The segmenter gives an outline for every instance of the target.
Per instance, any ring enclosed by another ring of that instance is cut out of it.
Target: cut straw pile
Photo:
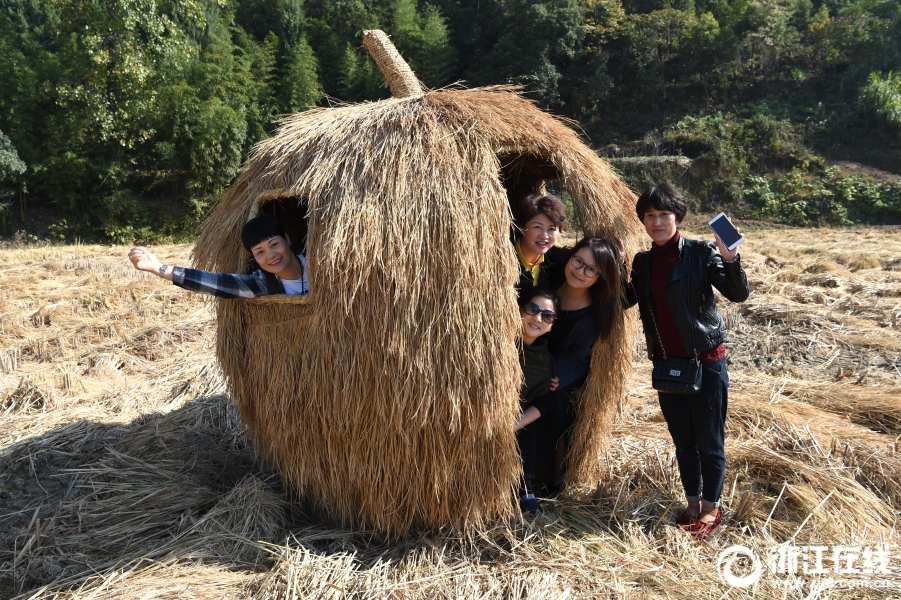
[[[305,513],[254,454],[214,361],[212,314],[201,298],[129,269],[125,249],[80,246],[0,250],[0,526],[0,597],[88,599],[489,598],[889,598],[901,595],[901,535],[897,532],[901,498],[901,452],[899,423],[901,272],[886,269],[901,238],[898,230],[855,230],[860,251],[848,251],[845,231],[752,231],[742,253],[755,289],[749,304],[727,311],[732,330],[724,525],[707,541],[697,542],[671,525],[683,506],[671,442],[650,389],[648,363],[639,358],[600,470],[605,473],[590,502],[546,501],[548,516],[535,522],[503,521],[468,539],[438,533],[383,543],[369,532],[329,528]],[[753,588],[731,589],[719,576],[716,559],[723,549],[738,543],[763,552],[780,543],[891,547],[891,575],[856,574],[837,581],[790,575],[764,575]],[[185,264],[188,247],[166,247],[159,254],[171,264]]]
[[[305,198],[308,209],[307,257],[310,265],[311,294],[302,300],[221,300],[217,312],[217,355],[232,396],[258,450],[301,495],[308,509],[337,523],[395,536],[426,529],[468,532],[513,515],[509,499],[517,485],[519,468],[515,437],[509,425],[516,417],[520,379],[517,362],[516,258],[510,247],[510,200],[498,174],[513,157],[546,162],[547,177],[518,173],[539,189],[546,177],[559,178],[570,193],[582,227],[596,235],[618,235],[635,247],[639,225],[632,216],[635,195],[568,125],[546,114],[510,87],[434,91],[422,96],[302,112],[286,117],[275,134],[255,147],[237,181],[216,204],[205,224],[194,253],[201,269],[234,271],[246,265],[248,255],[240,243],[240,229],[255,212],[275,209],[260,198]],[[580,416],[574,428],[567,472],[569,487],[592,490],[601,474],[595,467],[628,376],[632,327],[629,318],[616,318],[611,334],[594,346],[593,362],[604,367],[594,372],[580,399]]]

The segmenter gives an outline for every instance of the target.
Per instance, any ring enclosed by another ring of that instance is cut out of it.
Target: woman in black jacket
[[[558,235],[563,229],[567,214],[566,206],[556,196],[533,193],[522,198],[514,207],[514,213],[516,228],[516,238],[514,243],[520,268],[520,276],[517,286],[518,298],[520,305],[526,296],[534,287],[548,287],[548,274],[554,266],[548,258],[548,251],[554,248]]]
[[[585,237],[570,250],[556,249],[548,253],[548,262],[555,266],[549,277],[560,300],[560,309],[553,329],[545,335],[559,381],[559,387],[553,393],[554,418],[545,421],[540,438],[541,452],[547,465],[553,456],[554,480],[551,488],[562,480],[568,446],[568,436],[575,417],[573,400],[576,393],[582,388],[589,374],[592,348],[598,339],[608,336],[613,328],[615,313],[621,309],[619,304],[620,280],[620,259],[615,245],[601,237]]]
[[[631,283],[626,287],[627,307],[638,303],[650,359],[657,361],[665,356],[692,358],[700,363],[702,372],[701,388],[696,394],[676,394],[658,391],[659,402],[676,448],[676,457],[688,506],[676,523],[700,538],[706,537],[721,521],[720,499],[725,475],[724,431],[728,399],[729,381],[725,357],[726,328],[713,294],[714,287],[731,302],[743,302],[749,295],[749,286],[736,249],[728,250],[717,235],[715,243],[685,239],[676,228],[687,212],[684,199],[675,188],[666,183],[646,190],[637,200],[636,211],[653,243],[651,250],[638,253],[633,260]]]

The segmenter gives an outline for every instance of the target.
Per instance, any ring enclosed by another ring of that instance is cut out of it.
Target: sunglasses
[[[557,313],[550,310],[545,310],[533,303],[529,303],[527,306],[523,306],[522,309],[525,313],[531,316],[540,315],[540,319],[544,322],[550,324],[554,323],[557,317]]]

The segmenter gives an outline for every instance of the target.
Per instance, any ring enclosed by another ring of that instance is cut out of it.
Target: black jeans
[[[703,372],[701,389],[697,394],[683,395],[658,392],[660,406],[676,449],[676,457],[685,494],[689,501],[702,500],[707,507],[719,506],[725,474],[724,432],[728,400],[729,381],[725,358],[702,367]]]
[[[536,421],[517,431],[516,434],[522,459],[523,471],[523,484],[520,490],[520,496],[530,493],[535,493],[536,479],[537,472],[536,467],[537,433],[538,428]]]
[[[558,443],[562,439],[569,440],[575,418],[575,406],[573,400],[586,381],[587,376],[579,379],[564,388],[559,388],[535,400],[533,404],[541,406],[542,416],[526,428],[533,428],[535,437],[535,452],[531,463],[527,462],[526,452],[523,439],[520,437],[520,448],[523,456],[525,477],[533,475],[535,489],[539,495],[546,496],[558,493],[557,476],[558,465],[555,464],[555,455]]]

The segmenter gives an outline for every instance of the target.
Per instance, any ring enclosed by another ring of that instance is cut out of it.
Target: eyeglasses
[[[599,271],[595,267],[588,265],[578,256],[574,255],[571,260],[572,266],[577,270],[583,270],[584,274],[589,278],[594,278],[599,275]]]
[[[533,303],[529,303],[527,306],[523,306],[522,309],[525,313],[531,316],[540,315],[540,319],[544,322],[550,324],[554,323],[557,317],[557,313],[550,310],[545,310]]]

